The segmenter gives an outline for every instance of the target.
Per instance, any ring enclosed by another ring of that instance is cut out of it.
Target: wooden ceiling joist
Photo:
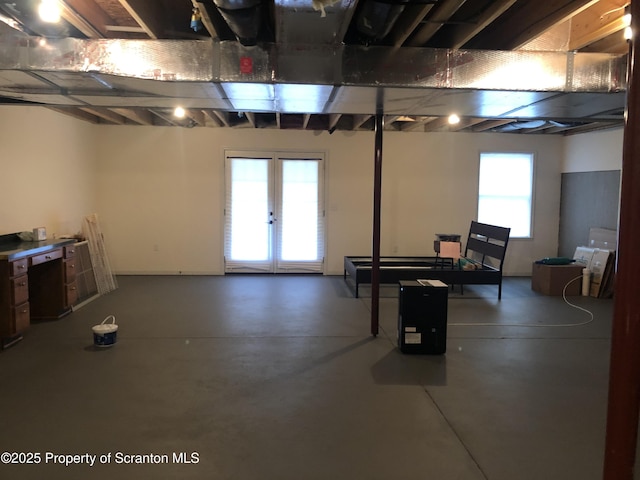
[[[390,34],[390,38],[394,47],[398,47],[402,46],[412,33],[420,24],[428,13],[433,8],[433,4],[428,4],[426,3],[421,5],[415,4],[410,4],[406,6],[403,12],[396,22]]]
[[[216,110],[212,110],[212,113],[222,122],[224,126],[229,127],[230,127],[229,116],[230,115],[226,112],[221,112]]]
[[[196,124],[200,126],[206,126],[206,124],[205,115],[203,111],[194,109],[190,109],[186,111],[186,116],[192,120]]]
[[[105,38],[109,36],[109,32],[105,26],[115,22],[95,2],[82,0],[65,0],[59,2],[61,9],[61,16],[67,21],[89,38]]]
[[[625,7],[629,2],[629,0],[601,0],[573,17],[571,19],[568,50],[579,50],[616,32],[623,29],[627,26],[623,19],[625,12]]]
[[[208,8],[209,8],[207,4],[200,0],[192,0],[193,7],[198,9],[201,19],[203,25],[211,37],[214,39],[218,38],[218,33],[212,20],[211,19]],[[208,2],[209,4],[212,2]]]
[[[86,112],[74,107],[73,108],[67,107],[46,107],[50,110],[84,121],[95,124],[99,123],[99,117]]]
[[[105,108],[87,107],[80,107],[79,109],[108,121],[120,125],[124,125],[126,122],[126,118]]]
[[[136,108],[137,109],[115,108],[110,109],[115,113],[122,116],[127,118],[132,121],[141,125],[152,126],[154,116],[147,110]]]
[[[354,115],[353,118],[353,124],[352,128],[353,130],[357,130],[359,128],[366,122],[373,117],[371,116],[373,115]]]
[[[152,39],[162,38],[165,27],[165,23],[159,13],[163,11],[153,4],[156,2],[150,2],[146,0],[119,0],[120,3],[135,20],[144,30],[147,35]]]
[[[435,7],[429,13],[426,21],[420,24],[406,43],[407,46],[423,46],[460,7],[464,4],[466,0],[445,0],[437,3]]]
[[[221,127],[225,125],[218,115],[216,115],[214,111],[207,109],[208,110],[203,110],[203,112],[213,123],[216,127]]]
[[[470,40],[489,25],[513,5],[518,0],[502,0],[491,2],[489,6],[472,22],[457,25],[453,32],[451,49],[461,49]]]
[[[256,116],[255,113],[249,112],[245,112],[244,115],[253,128],[257,128],[256,120]]]
[[[490,130],[507,124],[512,123],[516,120],[513,119],[499,119],[495,120],[485,120],[477,124],[472,127],[472,131],[477,132],[482,132]]]

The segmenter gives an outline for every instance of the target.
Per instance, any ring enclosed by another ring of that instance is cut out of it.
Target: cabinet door
[[[77,284],[74,280],[72,283],[65,285],[65,293],[66,291],[65,300],[65,307],[70,308],[75,305],[78,299],[78,291]]]
[[[14,279],[10,282],[12,294],[13,305],[19,305],[28,301],[29,295],[28,278],[27,274]]]
[[[64,260],[65,270],[65,283],[70,283],[74,281],[76,277],[76,263],[75,259]]]
[[[9,276],[12,277],[22,275],[27,273],[28,267],[28,261],[25,257],[24,259],[17,260],[9,263]]]
[[[22,333],[28,329],[30,325],[30,311],[29,304],[28,302],[18,306],[14,308],[14,319],[12,332],[10,332],[10,336],[16,335]]]

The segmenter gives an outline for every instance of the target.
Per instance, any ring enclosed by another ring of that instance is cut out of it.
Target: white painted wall
[[[565,149],[563,157],[562,173],[601,171],[621,170],[622,166],[622,159],[623,137],[624,129],[620,128],[618,129],[608,130],[586,134],[569,136],[565,138]]]
[[[369,132],[309,132],[274,130],[189,129],[115,126],[100,128],[97,146],[97,187],[100,217],[111,252],[113,270],[122,273],[181,273],[222,274],[223,268],[224,149],[324,151],[327,160],[326,185],[327,256],[325,273],[342,274],[344,255],[368,255],[371,251],[374,134]],[[480,150],[535,151],[537,166],[537,185],[533,239],[512,241],[505,270],[511,275],[529,275],[532,261],[557,250],[562,143],[561,139],[490,134],[431,134],[384,132],[381,254],[432,255],[434,233],[466,233],[476,212],[478,159]]]
[[[94,140],[98,132],[93,125],[41,108],[31,107],[5,106],[0,108],[0,155],[2,186],[0,190],[0,235],[24,231],[31,231],[33,227],[45,226],[49,237],[76,233],[80,231],[83,216],[92,213],[96,206],[94,166],[95,153]]]

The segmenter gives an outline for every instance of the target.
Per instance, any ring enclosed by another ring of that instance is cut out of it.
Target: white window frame
[[[529,239],[533,237],[534,218],[535,190],[535,154],[531,152],[506,152],[482,151],[479,156],[478,176],[477,217],[478,222],[498,225],[511,228],[510,238],[516,238]],[[504,182],[510,177],[514,178],[515,172],[506,172],[504,177],[493,185],[491,181],[483,181],[490,170],[490,166],[483,167],[483,160],[498,160],[501,158],[505,161],[515,158],[522,160],[527,159],[529,163],[529,181],[528,190],[521,193],[514,191],[515,185]],[[529,217],[528,232],[519,232],[517,226],[508,220],[508,215],[504,218],[497,212],[506,211],[498,208],[494,208],[491,215],[483,214],[482,205],[486,205],[491,196],[495,204],[512,200],[528,202],[528,213]],[[495,188],[493,192],[487,192],[487,189]]]

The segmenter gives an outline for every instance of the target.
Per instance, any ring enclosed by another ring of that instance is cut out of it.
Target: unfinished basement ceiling
[[[0,97],[3,103],[17,106],[39,104],[96,124],[327,130],[372,130],[376,110],[385,114],[385,129],[407,131],[486,131],[528,134],[572,134],[622,126],[625,106],[627,44],[623,37],[625,0],[584,1],[452,0],[429,1],[355,0],[155,0],[62,0],[62,22],[46,25],[35,15],[39,0],[0,1]],[[178,119],[171,113],[177,104],[186,108],[186,118]],[[462,117],[458,125],[448,125],[447,118],[451,112]],[[190,27],[194,8],[199,22]]]

